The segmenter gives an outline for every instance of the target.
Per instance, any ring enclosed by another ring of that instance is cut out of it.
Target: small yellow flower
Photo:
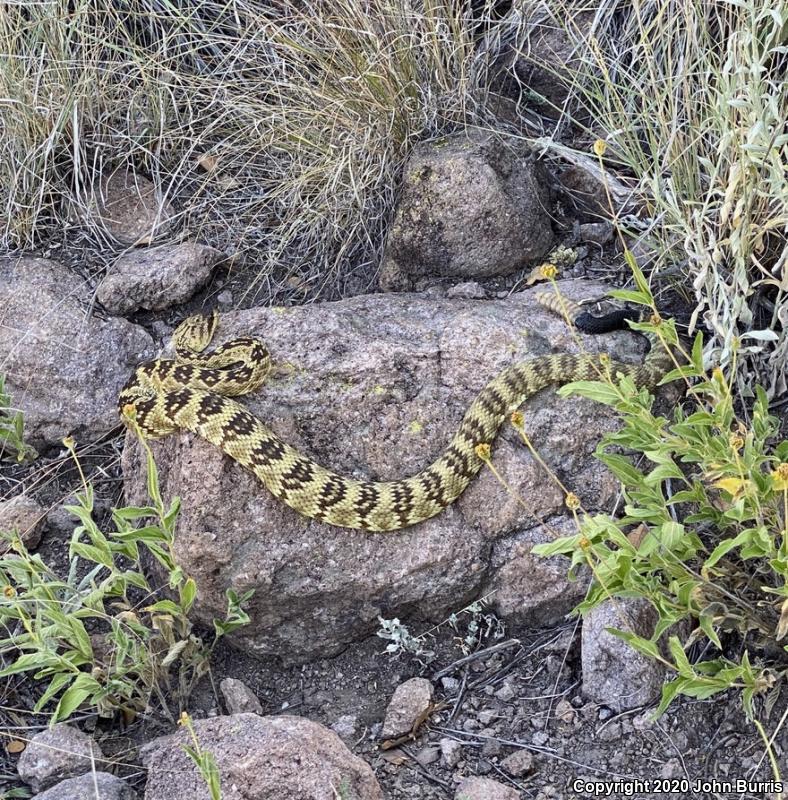
[[[3,594],[7,599],[11,599],[15,597],[17,593],[14,587],[10,585],[6,585],[3,589]]]
[[[66,436],[62,441],[63,444],[68,450],[73,451],[75,448],[76,443],[74,438],[71,436]]]
[[[485,461],[489,461],[491,453],[491,449],[489,444],[485,443],[480,443],[475,446],[475,453],[481,460]]]
[[[518,410],[513,412],[510,419],[513,426],[518,429],[522,429],[524,426],[524,416],[522,412]]]
[[[136,411],[135,407],[133,403],[126,403],[122,409],[122,414],[127,417],[131,419],[135,418]]]
[[[570,491],[565,498],[565,504],[568,509],[572,511],[576,511],[581,506],[580,500],[576,494]]]
[[[610,365],[611,361],[611,356],[607,353],[600,353],[599,356],[599,361],[601,365],[606,367]]]
[[[775,489],[779,491],[788,491],[788,462],[780,462],[771,473],[771,476]]]
[[[655,312],[650,315],[649,321],[653,326],[658,327],[663,324],[663,319],[659,313]]]
[[[736,433],[732,433],[729,437],[729,444],[731,448],[735,451],[739,451],[744,445],[744,440],[740,434]]]
[[[599,158],[603,157],[606,151],[607,145],[605,141],[601,139],[596,139],[593,145],[593,151]]]
[[[583,536],[579,541],[579,546],[583,551],[587,551],[591,546],[591,541],[587,537]]]
[[[541,277],[548,280],[554,279],[558,273],[558,269],[555,264],[550,262],[546,262],[541,264],[539,268],[539,272]]]
[[[190,717],[187,711],[182,711],[179,718],[178,723],[180,725],[187,726],[190,722]]]

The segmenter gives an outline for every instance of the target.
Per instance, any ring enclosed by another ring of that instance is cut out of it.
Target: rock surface
[[[41,538],[43,525],[46,518],[46,511],[35,499],[27,495],[18,495],[5,501],[0,501],[0,532],[7,533],[18,533],[26,547],[30,550],[35,549],[39,543]],[[0,539],[0,556],[8,550],[9,543]]]
[[[147,245],[161,235],[168,233],[173,227],[174,208],[162,198],[153,183],[143,176],[124,170],[117,170],[101,177],[94,187],[94,192],[88,215],[94,221],[99,221],[119,243],[127,245]]]
[[[379,627],[378,615],[389,619],[418,611],[422,617],[438,621],[484,592],[505,588],[502,601],[510,613],[532,593],[530,584],[514,587],[513,580],[531,581],[525,560],[505,571],[509,552],[526,560],[527,530],[538,526],[531,511],[556,528],[564,499],[510,426],[505,426],[493,450],[494,467],[529,508],[513,497],[489,470],[483,470],[457,502],[435,518],[400,532],[374,534],[335,528],[302,517],[271,496],[256,479],[210,444],[190,434],[178,434],[153,443],[164,497],[179,496],[183,502],[175,548],[179,564],[198,584],[197,613],[207,622],[226,611],[225,589],[257,590],[247,606],[252,622],[232,635],[234,643],[258,655],[277,654],[294,661],[332,654]],[[268,385],[242,401],[288,443],[342,474],[392,480],[419,471],[442,451],[477,392],[503,367],[534,355],[577,350],[577,341],[562,321],[537,305],[532,290],[500,301],[427,300],[419,295],[377,295],[297,308],[258,308],[223,316],[217,340],[252,334],[267,338],[276,367]],[[526,427],[540,453],[591,510],[601,507],[612,494],[615,482],[591,456],[602,433],[614,424],[615,414],[585,399],[558,400],[549,389],[525,403]],[[540,611],[532,603],[527,613],[553,622],[569,609],[559,595],[578,588],[564,581],[562,561],[553,574],[534,576],[550,607]],[[588,350],[607,350],[624,360],[641,361],[644,343],[628,331],[579,339]],[[138,445],[128,437],[122,462],[129,504],[145,503],[145,475]],[[562,281],[563,292],[573,299],[602,293],[599,283]],[[555,580],[555,590],[545,591],[545,580]]]
[[[455,800],[520,800],[520,793],[514,787],[505,785],[495,780],[481,777],[468,777],[461,781],[455,793]]]
[[[60,723],[49,729],[42,731],[34,736],[18,760],[17,769],[21,779],[31,787],[34,792],[40,792],[66,779],[82,775],[96,767],[96,760],[103,760],[103,755],[97,743],[88,735],[64,723]]]
[[[97,298],[110,313],[121,315],[141,309],[156,310],[167,308],[187,300],[206,283],[214,267],[223,256],[222,252],[211,247],[191,242],[128,251],[108,267],[106,275],[97,288]]]
[[[462,135],[416,146],[406,166],[402,192],[388,237],[380,274],[380,285],[387,289],[406,289],[411,279],[426,276],[458,276],[470,279],[509,274],[546,254],[553,241],[548,210],[549,202],[542,172],[527,153],[517,152],[489,135]]]
[[[13,404],[25,413],[25,436],[34,445],[59,443],[66,434],[89,439],[107,432],[119,424],[116,408],[117,394],[134,367],[141,361],[154,355],[153,341],[143,329],[122,319],[103,319],[89,314],[90,288],[58,262],[37,258],[0,258],[0,358]]]
[[[527,43],[517,45],[517,58],[514,64],[514,69],[522,85],[528,88],[529,93],[541,95],[548,103],[540,105],[540,112],[556,115],[569,97],[575,73],[580,66],[583,56],[587,57],[587,47],[579,43],[584,31],[592,32],[596,14],[578,8],[572,12],[570,26],[565,21],[552,18],[546,6],[536,5],[528,10],[532,15]]]
[[[409,733],[428,710],[433,697],[433,687],[429,680],[422,678],[414,677],[399,685],[395,691],[387,707],[381,736],[385,739],[391,739]]]
[[[286,715],[263,717],[253,714],[241,714],[194,721],[194,729],[202,749],[214,754],[220,775],[223,800],[335,800],[338,796],[357,800],[383,800],[383,794],[370,766],[349,751],[336,734],[319,724],[303,718]],[[182,730],[175,734],[154,740],[141,750],[142,761],[149,770],[144,800],[171,800],[187,796],[191,800],[210,800],[203,778],[181,747],[191,742],[186,731]]]
[[[604,602],[589,612],[583,619],[582,632],[582,668],[583,694],[619,712],[650,703],[658,697],[665,678],[665,668],[659,663],[639,653],[621,639],[604,630],[610,628],[633,632],[644,638],[652,637],[658,614],[648,601],[638,598],[617,598]]]
[[[514,623],[525,624],[535,627],[547,626],[557,623],[572,611],[584,598],[589,580],[568,581],[566,576],[570,566],[570,560],[564,556],[547,559],[531,553],[532,546],[552,541],[562,536],[572,535],[576,530],[574,520],[560,518],[547,521],[547,525],[524,531],[494,544],[491,559],[495,576],[487,588],[494,593],[491,602],[498,615]],[[582,472],[573,478],[577,486],[582,486],[585,495],[596,498],[600,506],[604,506],[609,493],[600,494],[595,484],[614,490],[614,479],[608,474],[600,474],[595,465],[589,464],[586,469],[592,484],[584,483]],[[558,496],[556,502],[562,502]]]
[[[91,772],[77,777],[62,781],[44,792],[36,795],[32,800],[138,800],[138,795],[127,783],[117,776],[104,772]]]

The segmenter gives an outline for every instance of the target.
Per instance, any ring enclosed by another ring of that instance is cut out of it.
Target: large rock
[[[336,800],[339,796],[357,800],[383,800],[383,794],[370,766],[351,753],[336,734],[319,724],[303,718],[287,715],[263,717],[249,713],[194,721],[194,729],[202,750],[213,754],[220,774],[223,800]],[[149,771],[144,800],[168,800],[187,797],[191,800],[210,800],[203,777],[182,749],[192,741],[186,731],[156,739],[142,749],[141,756]]]
[[[223,256],[222,252],[211,247],[191,242],[131,250],[123,255],[109,267],[105,276],[97,288],[97,298],[110,313],[122,315],[140,309],[155,310],[164,309],[187,300],[206,283],[215,265]]]
[[[510,274],[546,254],[553,241],[549,211],[549,199],[542,172],[529,154],[515,149],[491,135],[462,136],[416,146],[406,166],[402,191],[388,237],[380,277],[381,286],[388,289],[406,288],[411,279],[426,276],[456,276],[468,279]]]
[[[583,693],[595,701],[620,712],[651,703],[659,696],[666,674],[665,668],[661,663],[638,652],[620,638],[608,632],[606,628],[614,628],[627,632],[632,632],[645,639],[651,638],[658,620],[657,612],[649,602],[641,598],[617,598],[603,602],[592,610],[583,618],[582,635],[582,665]]]
[[[91,315],[89,307],[90,288],[58,262],[37,258],[0,258],[0,362],[13,403],[25,413],[25,436],[34,446],[58,443],[68,433],[79,438],[92,438],[107,432],[118,424],[116,401],[118,393],[134,365],[154,355],[153,341],[143,329],[122,319],[104,319]]]
[[[126,783],[121,778],[106,772],[92,772],[60,782],[42,793],[35,796],[32,800],[138,800],[138,794]]]
[[[584,57],[590,57],[587,41],[589,35],[593,32],[596,16],[594,12],[574,9],[568,22],[552,17],[545,4],[534,4],[525,11],[531,16],[527,39],[516,44],[516,58],[513,66],[520,85],[524,87],[530,96],[539,95],[547,102],[539,105],[543,113],[556,115],[561,113],[563,104],[569,99],[575,73],[581,68]],[[518,6],[517,13],[522,13],[522,9]]]
[[[90,736],[63,722],[36,734],[18,759],[17,769],[21,779],[32,787],[33,792],[40,792],[66,779],[81,775],[94,769],[97,761],[101,763],[103,759],[102,751],[98,745]]]
[[[153,443],[164,495],[183,499],[176,546],[177,561],[199,584],[196,611],[205,622],[226,612],[225,590],[257,590],[248,605],[252,622],[232,635],[235,643],[259,655],[276,654],[297,661],[334,653],[378,627],[377,617],[403,617],[417,610],[422,617],[439,620],[481,594],[512,583],[505,570],[507,547],[517,559],[525,559],[528,541],[521,532],[538,526],[533,515],[551,522],[550,535],[564,513],[562,495],[513,430],[506,425],[494,448],[494,464],[519,501],[485,468],[457,502],[433,519],[399,532],[374,534],[331,527],[302,517],[269,494],[256,478],[211,445],[190,434],[178,434]],[[270,385],[243,401],[288,443],[345,475],[393,480],[416,472],[436,457],[452,436],[469,404],[488,379],[510,363],[554,351],[577,351],[579,340],[588,350],[610,350],[614,356],[639,362],[644,344],[630,332],[576,338],[563,322],[537,305],[531,291],[498,301],[431,300],[418,295],[379,295],[296,308],[259,308],[224,315],[218,340],[249,333],[267,338],[276,366]],[[584,399],[558,400],[550,389],[525,404],[526,427],[547,461],[592,510],[608,502],[614,482],[591,456],[600,436],[614,424],[615,414]],[[122,461],[129,504],[145,502],[145,477],[138,444],[129,437]],[[516,613],[516,597],[529,597],[529,570],[517,568],[523,587],[504,591],[505,607]],[[528,608],[541,621],[558,618],[569,609],[545,591],[546,609]],[[585,282],[563,282],[562,291],[574,299],[603,292],[602,286]],[[559,573],[553,579],[566,588]]]

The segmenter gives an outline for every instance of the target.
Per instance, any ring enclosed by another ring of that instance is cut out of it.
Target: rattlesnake
[[[637,386],[653,387],[670,366],[669,353],[654,340],[643,365],[631,365],[610,360],[606,355],[543,355],[504,369],[486,385],[471,404],[449,445],[434,462],[413,476],[394,481],[376,482],[351,479],[330,471],[279,439],[267,426],[231,397],[251,392],[263,383],[271,365],[267,349],[260,340],[249,337],[237,338],[204,355],[219,321],[215,312],[210,317],[199,315],[187,318],[172,335],[177,357],[159,359],[140,365],[119,394],[120,416],[134,419],[141,434],[152,439],[185,429],[205,438],[254,474],[276,497],[303,515],[337,526],[375,531],[398,530],[433,517],[457,499],[483,465],[484,446],[490,447],[506,417],[530,397],[547,385],[597,379],[607,371],[631,377]],[[579,307],[553,295],[539,294],[536,300],[554,311],[579,317]]]

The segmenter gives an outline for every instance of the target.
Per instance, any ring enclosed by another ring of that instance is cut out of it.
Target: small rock
[[[576,715],[575,710],[569,701],[563,699],[556,705],[555,712],[555,716],[561,721],[568,724],[573,722]]]
[[[497,781],[487,778],[467,777],[459,785],[455,794],[455,800],[520,800],[520,793],[513,787],[505,785]]]
[[[22,780],[30,786],[36,794],[63,780],[82,775],[92,769],[96,760],[104,758],[101,750],[92,738],[79,730],[64,723],[60,723],[35,735],[18,760],[17,769]]]
[[[534,733],[531,738],[533,744],[537,746],[545,746],[549,740],[549,735],[544,731],[541,730]]]
[[[613,237],[613,226],[609,221],[605,220],[600,222],[580,224],[578,232],[580,241],[587,242],[591,242],[601,246],[609,242]]]
[[[333,731],[344,740],[351,740],[356,736],[356,732],[358,725],[358,719],[357,715],[350,714],[339,717],[330,727]]]
[[[7,533],[18,533],[22,541],[29,550],[35,549],[40,541],[46,512],[36,500],[28,495],[21,494],[4,501],[0,501],[0,532]],[[0,555],[5,554],[9,548],[9,542],[0,539]]]
[[[220,307],[227,308],[232,306],[233,300],[233,295],[231,291],[227,290],[224,290],[217,295],[217,303]]]
[[[607,627],[630,630],[645,638],[651,638],[658,615],[652,605],[646,601],[638,598],[617,598],[614,603],[607,600],[593,609],[584,617],[582,629],[582,668],[583,690],[585,695],[620,712],[650,703],[659,695],[665,676],[665,669],[660,663],[637,652],[621,639],[606,631]]]
[[[108,268],[105,276],[98,286],[96,292],[96,297],[111,314],[122,315],[141,309],[159,310],[184,302],[206,283],[215,265],[223,256],[222,252],[213,248],[193,242],[186,242],[179,244],[170,244],[152,248],[132,250],[122,256]]]
[[[93,201],[88,211],[89,216],[99,220],[110,234],[121,244],[130,245],[148,244],[157,237],[170,231],[173,225],[174,208],[162,198],[152,182],[141,176],[128,171],[118,170],[111,174],[101,176],[94,189]]]
[[[506,682],[494,693],[496,698],[504,702],[510,702],[515,698],[516,694],[515,690],[510,682]]]
[[[446,768],[454,768],[460,760],[462,752],[462,743],[456,740],[446,737],[440,739],[439,743],[439,747],[441,755],[441,762]]]
[[[450,299],[485,299],[487,294],[483,287],[474,281],[470,281],[453,286],[448,289],[445,296]]]
[[[443,689],[446,694],[454,694],[459,690],[460,684],[459,680],[455,678],[446,676],[440,679]]]
[[[411,731],[417,722],[428,710],[433,697],[433,687],[429,680],[422,678],[412,678],[399,685],[395,691],[386,710],[382,735],[384,739],[396,738]]]
[[[40,794],[36,794],[33,800],[138,800],[138,795],[127,783],[117,776],[104,772],[90,772],[80,776],[62,781]]]
[[[487,709],[482,711],[478,713],[478,719],[481,725],[486,726],[490,725],[498,716],[496,711]]]
[[[620,723],[612,723],[603,728],[597,733],[596,738],[598,741],[609,742],[620,739],[623,733]]]
[[[229,714],[247,713],[264,714],[260,701],[251,689],[243,682],[237,679],[228,677],[224,679],[220,682],[220,689],[225,701],[225,703]]]
[[[500,741],[495,738],[490,738],[485,741],[481,749],[482,756],[486,758],[493,758],[500,755],[502,748]]]
[[[430,745],[422,748],[415,754],[415,760],[423,766],[426,766],[435,762],[441,757],[441,751],[439,747]]]
[[[668,780],[686,777],[680,761],[678,758],[671,758],[663,764],[659,772],[660,778]]]
[[[501,762],[501,766],[511,777],[520,777],[529,773],[534,770],[534,757],[530,752],[524,749],[519,749],[505,757]]]

